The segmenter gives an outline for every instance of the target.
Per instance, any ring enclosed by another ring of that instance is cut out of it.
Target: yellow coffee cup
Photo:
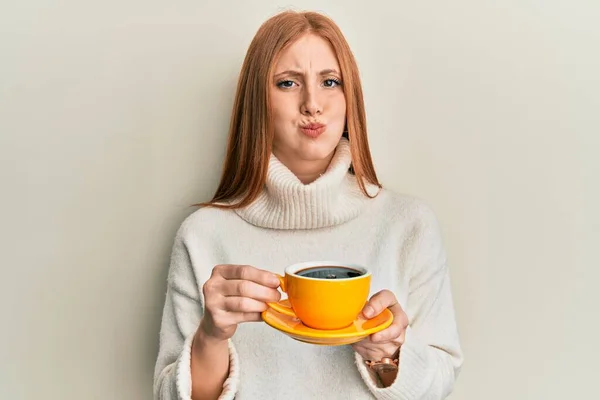
[[[355,320],[367,301],[370,289],[371,277],[370,271],[363,266],[334,261],[318,261],[314,262],[307,262],[291,265],[285,269],[285,276],[278,275],[281,290],[287,294],[291,308],[281,303],[269,303],[270,307],[283,314],[297,318],[305,325],[312,328],[326,330],[340,329],[351,325]]]

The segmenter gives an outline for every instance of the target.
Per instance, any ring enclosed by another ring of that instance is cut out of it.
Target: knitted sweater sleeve
[[[408,271],[409,287],[408,299],[405,308],[409,321],[409,327],[406,332],[405,342],[401,348],[399,360],[399,372],[393,384],[386,388],[380,387],[372,378],[361,356],[356,353],[356,362],[361,375],[372,393],[378,400],[441,400],[446,398],[452,391],[463,361],[456,325],[448,270],[440,232],[435,215],[427,208],[421,206],[418,212],[419,218],[415,228],[415,253],[413,257],[414,263]]]
[[[192,383],[191,368],[191,352],[192,342],[203,313],[203,306],[198,283],[193,270],[190,254],[180,230],[175,240],[172,253],[168,280],[168,284],[160,331],[159,350],[154,372],[154,400],[191,400]],[[239,362],[233,343],[229,340],[229,360],[230,368],[228,377],[224,383],[223,390],[219,399],[230,400],[234,398],[237,391],[239,372]],[[196,375],[193,379],[203,379]]]

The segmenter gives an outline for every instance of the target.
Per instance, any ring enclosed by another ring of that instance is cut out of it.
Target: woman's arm
[[[202,329],[199,329],[193,341],[191,355],[192,395],[192,400],[209,400],[218,399],[223,389],[223,385],[229,373],[229,353],[228,342],[212,339],[203,333]]]
[[[198,328],[203,315],[203,306],[198,284],[193,273],[190,258],[183,240],[178,234],[175,240],[169,273],[167,293],[163,313],[160,333],[159,352],[155,366],[154,383],[154,400],[198,400],[208,398],[233,399],[237,390],[237,384],[239,375],[237,354],[230,340],[211,341],[204,337]]]
[[[366,367],[361,356],[357,352],[356,360],[361,375],[377,399],[426,400],[444,400],[452,391],[463,360],[457,330],[448,270],[440,232],[435,216],[428,208],[421,206],[418,210],[418,225],[416,232],[418,240],[411,268],[408,273],[409,285],[408,299],[405,308],[409,323],[399,355],[399,370],[390,385],[391,377],[386,377],[385,385],[379,385],[377,379],[373,379],[372,371]]]

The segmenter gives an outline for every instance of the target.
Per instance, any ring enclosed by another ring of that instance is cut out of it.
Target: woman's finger
[[[229,312],[242,313],[259,313],[266,310],[268,307],[266,303],[247,297],[232,296],[224,297],[224,309]]]
[[[391,291],[387,290],[382,290],[371,297],[371,298],[363,308],[363,315],[367,318],[372,318],[380,314],[384,309],[393,307],[398,304],[395,295]]]
[[[276,274],[247,265],[218,265],[213,270],[213,276],[217,275],[227,280],[240,280],[251,281],[264,286],[270,287],[275,289],[279,286],[280,282]]]
[[[403,338],[404,336],[405,328],[399,324],[394,323],[390,327],[386,329],[376,333],[370,336],[370,342],[375,343],[398,342],[398,345],[400,345],[404,342]]]
[[[225,296],[236,296],[254,299],[263,302],[276,302],[280,300],[281,296],[280,292],[276,289],[262,285],[252,281],[246,280],[224,280],[220,282],[221,290],[221,294]]]
[[[262,321],[262,317],[260,312],[250,312],[246,313],[232,313],[232,319],[236,321],[236,324],[247,322],[257,322]]]

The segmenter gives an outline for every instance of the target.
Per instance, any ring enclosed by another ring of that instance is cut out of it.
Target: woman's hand
[[[386,307],[390,310],[394,317],[393,323],[387,328],[379,332],[373,334],[359,342],[352,345],[353,349],[362,356],[364,360],[378,361],[385,357],[392,357],[404,342],[406,329],[408,326],[408,318],[392,292],[388,290],[384,290],[373,295],[363,309],[362,313],[367,318],[373,318],[382,312]]]
[[[281,296],[277,290],[280,281],[275,274],[246,265],[219,265],[214,267],[211,276],[203,285],[204,303],[204,315],[196,332],[192,345],[191,371],[192,375],[192,399],[218,398],[223,389],[223,385],[229,373],[229,352],[226,340],[233,336],[239,323],[249,321],[260,321],[260,312],[267,309],[266,302],[278,302]]]
[[[210,279],[204,284],[203,289],[205,304],[205,311],[197,333],[207,339],[226,340],[233,336],[239,323],[251,321],[261,321],[260,313],[268,308],[266,303],[279,301],[281,296],[277,288],[280,283],[276,275],[270,272],[247,265],[219,265],[214,267]]]

